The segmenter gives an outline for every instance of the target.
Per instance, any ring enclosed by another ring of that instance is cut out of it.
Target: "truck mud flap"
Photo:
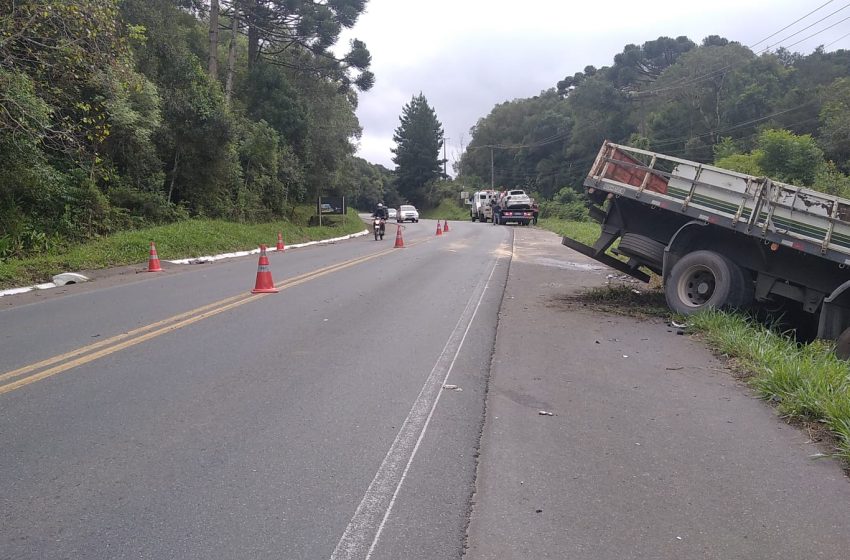
[[[595,249],[580,242],[564,236],[561,241],[563,245],[572,249],[599,262],[644,282],[648,283],[650,279],[649,275],[639,270],[629,267],[628,264],[613,257],[605,253],[596,254]]]

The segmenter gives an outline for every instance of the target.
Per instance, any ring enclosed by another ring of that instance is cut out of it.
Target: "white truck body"
[[[472,193],[470,208],[470,217],[473,222],[478,221],[485,223],[489,220],[492,221],[492,206],[491,201],[498,197],[498,192],[494,190],[483,190]]]

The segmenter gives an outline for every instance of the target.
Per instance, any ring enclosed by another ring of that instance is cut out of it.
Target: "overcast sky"
[[[450,166],[470,140],[469,129],[501,102],[533,96],[589,65],[608,66],[627,43],[641,44],[662,36],[676,37],[684,34],[698,44],[705,36],[718,35],[750,47],[826,3],[821,9],[753,49],[757,52],[768,46],[788,45],[792,51],[807,53],[822,44],[830,51],[850,48],[850,23],[850,4],[847,0],[640,0],[570,1],[561,0],[369,0],[365,11],[353,29],[342,37],[343,44],[353,37],[363,40],[371,52],[376,84],[369,92],[361,93],[357,114],[363,129],[358,156],[392,169],[393,132],[398,126],[403,106],[422,91],[443,125]],[[832,16],[806,30],[800,30],[835,11]],[[796,45],[791,45],[813,34],[817,35]]]

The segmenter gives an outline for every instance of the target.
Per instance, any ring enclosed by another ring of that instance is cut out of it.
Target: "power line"
[[[720,128],[710,130],[700,135],[682,137],[675,139],[668,140],[652,145],[655,146],[663,146],[693,139],[711,136],[760,122],[765,121],[777,116],[795,111],[806,107],[815,103],[814,99],[800,105],[751,120],[733,124]]]
[[[742,63],[738,62],[729,64],[701,75],[690,77],[681,78],[672,82],[671,85],[660,88],[645,90],[636,92],[636,95],[642,95],[658,93],[682,88],[714,77]],[[783,39],[775,45],[769,46],[755,53],[756,57],[768,51],[773,47],[778,45],[782,42],[819,23],[850,6],[850,4],[847,4],[799,31]],[[770,36],[771,37],[790,27],[829,4],[832,0],[824,4],[775,33]],[[846,20],[840,21],[813,34],[800,41],[794,43],[785,48],[796,45],[825,31]],[[752,50],[754,46],[764,41],[763,40],[747,47]]]
[[[828,0],[827,2],[791,23],[761,40],[749,46],[751,49],[787,29],[828,5],[835,0]]]
[[[850,4],[848,4],[805,27],[786,37],[777,43],[778,46],[780,44],[825,20],[850,6]],[[815,34],[825,31],[849,18],[844,19],[826,28]],[[813,35],[786,47],[787,49],[815,35]],[[772,47],[773,46],[767,46],[762,52]]]
[[[790,45],[786,48],[792,47],[821,33],[830,29],[845,21],[850,20],[850,16],[849,16],[825,28],[818,32],[813,34]]]
[[[849,36],[850,36],[850,33],[848,33],[844,35],[835,40],[828,44],[823,47],[826,48],[836,43]]]

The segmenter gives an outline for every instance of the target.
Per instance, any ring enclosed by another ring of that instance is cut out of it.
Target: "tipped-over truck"
[[[601,235],[591,247],[564,236],[562,244],[643,281],[650,280],[644,268],[662,277],[667,304],[676,313],[691,314],[708,307],[745,308],[757,303],[801,312],[813,320],[817,337],[837,340],[837,354],[847,357],[850,350],[850,200],[762,177],[757,177],[646,150],[604,142],[584,182],[591,205],[591,216],[602,224]],[[606,253],[609,249],[629,260],[622,261]]]

